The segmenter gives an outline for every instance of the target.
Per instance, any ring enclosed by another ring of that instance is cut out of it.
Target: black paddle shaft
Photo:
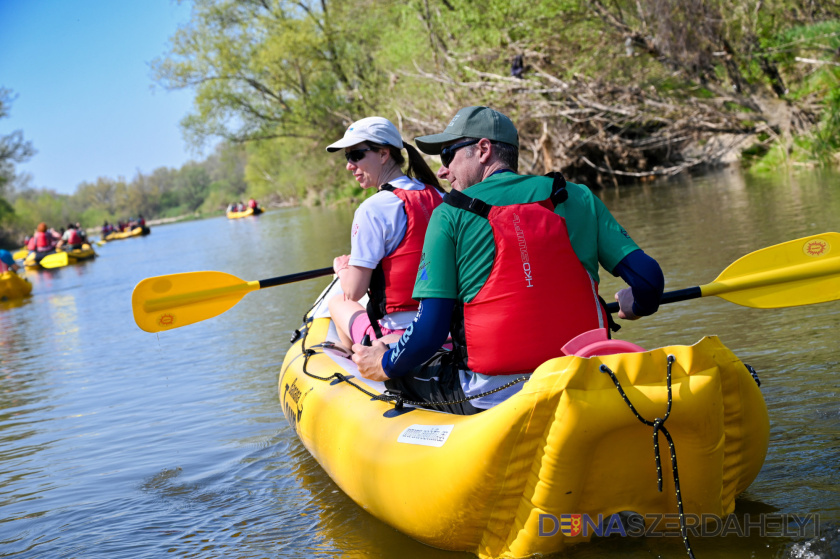
[[[699,298],[702,297],[702,292],[699,286],[663,293],[663,294],[660,300],[660,305]],[[619,311],[619,306],[617,302],[606,304],[606,310],[610,313],[615,313]]]
[[[264,280],[259,280],[260,289],[264,288],[287,284],[329,275],[334,273],[333,267],[324,268],[292,274]]]

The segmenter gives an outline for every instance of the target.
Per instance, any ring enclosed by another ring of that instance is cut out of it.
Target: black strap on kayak
[[[672,466],[672,470],[676,493],[681,534],[684,545],[690,558],[694,559],[694,555],[689,542],[680,487],[675,446],[672,438],[664,424],[671,412],[672,404],[672,366],[675,361],[674,355],[667,355],[667,364],[666,382],[668,395],[666,414],[661,418],[657,418],[653,421],[646,420],[639,413],[630,401],[613,371],[605,364],[600,365],[600,371],[609,375],[624,401],[639,421],[646,425],[653,427],[653,440],[659,492],[662,492],[662,472],[658,436],[660,432],[664,435],[669,444]]]
[[[324,299],[338,280],[337,274],[336,276],[322,294],[308,310],[304,314],[301,327],[295,330],[294,331],[290,339],[290,343],[295,343],[301,336],[303,330],[308,329],[308,325],[314,320],[309,315]]]

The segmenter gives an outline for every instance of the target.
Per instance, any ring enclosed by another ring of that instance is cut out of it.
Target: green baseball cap
[[[506,143],[518,147],[519,142],[517,129],[508,117],[499,112],[484,106],[472,106],[460,110],[453,118],[442,133],[427,136],[417,137],[415,142],[419,149],[429,155],[440,155],[443,144],[463,138],[486,138],[490,140]]]

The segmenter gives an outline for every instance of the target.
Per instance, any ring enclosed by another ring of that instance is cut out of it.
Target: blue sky
[[[204,154],[190,150],[182,137],[179,122],[190,109],[192,94],[189,90],[167,91],[153,81],[149,62],[166,53],[168,41],[179,25],[189,21],[190,8],[188,1],[179,5],[172,0],[0,0],[0,86],[11,90],[17,96],[11,106],[11,117],[0,120],[0,136],[20,129],[38,152],[29,162],[17,166],[18,172],[29,172],[33,177],[32,186],[50,188],[62,193],[73,193],[80,182],[93,181],[100,176],[131,179],[139,171],[147,173],[160,166],[179,167],[189,159],[202,159]]]

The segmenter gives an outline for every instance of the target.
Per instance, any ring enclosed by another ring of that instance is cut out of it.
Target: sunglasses
[[[348,162],[353,162],[355,163],[360,161],[366,156],[366,152],[374,150],[371,148],[361,148],[345,152],[345,157]]]
[[[451,145],[446,147],[441,150],[440,157],[443,166],[448,168],[454,158],[456,151],[462,148],[478,143],[481,139],[475,139]]]

